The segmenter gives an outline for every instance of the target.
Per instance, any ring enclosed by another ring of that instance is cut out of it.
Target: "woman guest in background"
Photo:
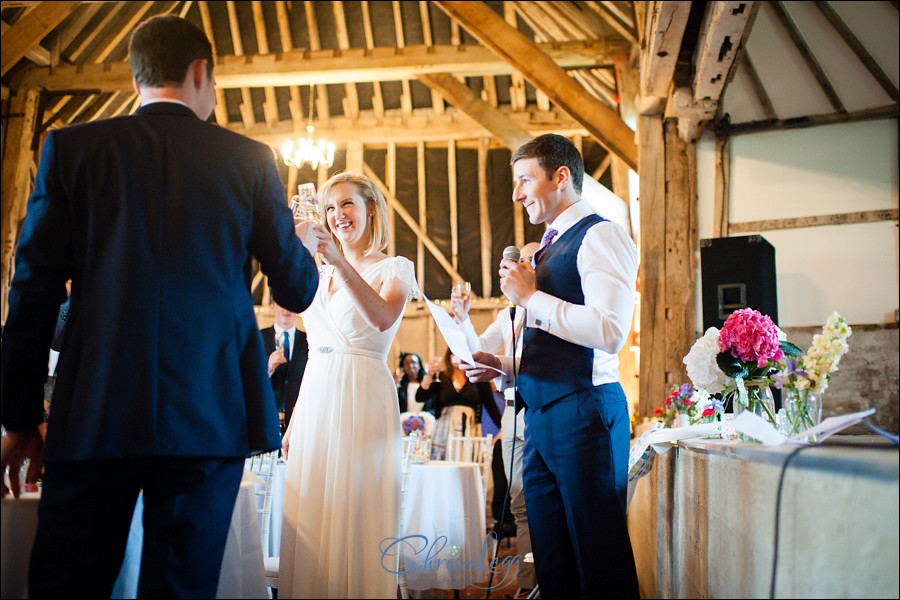
[[[398,391],[399,409],[401,413],[407,412],[418,413],[423,410],[423,403],[417,402],[416,394],[425,375],[425,371],[420,358],[417,354],[411,353],[402,353],[400,357],[400,373],[402,376],[397,383],[398,387]]]
[[[463,372],[450,360],[453,356],[448,347],[443,360],[444,370],[439,371],[440,365],[438,360],[432,361],[424,378],[416,399],[433,408],[436,421],[432,444],[432,459],[441,460],[445,459],[447,439],[450,435],[476,437],[481,435],[481,424],[483,409],[487,409],[489,415],[496,425],[500,428],[501,414],[494,400],[491,385],[487,383],[470,383]],[[441,381],[435,381],[434,376],[438,372]]]
[[[316,227],[320,257],[326,262],[314,302],[302,315],[309,341],[309,359],[294,412],[283,440],[283,452],[288,460],[280,556],[279,595],[286,598],[396,598],[396,577],[382,568],[381,540],[398,536],[401,436],[396,385],[385,360],[407,302],[417,293],[413,264],[405,258],[384,255],[388,242],[386,201],[371,180],[362,175],[346,171],[329,179],[319,192],[319,206],[326,223]]]

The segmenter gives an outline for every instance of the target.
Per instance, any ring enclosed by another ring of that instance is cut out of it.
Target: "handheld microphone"
[[[502,259],[509,259],[518,262],[521,255],[520,250],[515,246],[507,246],[502,253]],[[515,304],[510,301],[509,304],[511,322],[515,320],[515,314],[516,308]]]
[[[521,254],[519,249],[515,246],[509,246],[504,249],[502,255],[502,259],[509,259],[518,262],[520,258]]]

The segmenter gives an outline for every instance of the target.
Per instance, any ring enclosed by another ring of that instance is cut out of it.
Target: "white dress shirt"
[[[500,310],[496,318],[479,337],[476,333],[473,325],[468,317],[460,324],[472,352],[482,351],[494,354],[501,354],[512,355],[513,345],[513,329],[511,325],[509,309],[505,308]],[[526,312],[524,308],[518,307],[515,314],[515,356],[520,357],[522,352],[524,321]],[[515,414],[515,409],[511,407],[505,407],[502,419],[501,430],[506,431],[508,435],[512,435],[513,427],[511,415]],[[524,418],[524,409],[516,415],[515,434],[516,438],[523,440],[525,427]],[[503,393],[505,400],[515,400],[515,389],[511,378],[507,387],[498,387]]]
[[[292,327],[287,330],[281,328],[278,324],[274,324],[274,329],[276,341],[277,346],[277,340],[281,339],[283,342],[285,330],[288,334],[289,344],[289,349],[290,355],[284,357],[288,359],[293,356],[295,350],[295,346],[294,342],[295,338],[296,327]]]
[[[580,276],[585,305],[580,305],[567,302],[541,291],[535,291],[526,306],[527,326],[538,328],[569,342],[594,349],[592,377],[593,385],[618,382],[618,353],[624,345],[631,328],[635,301],[635,290],[639,258],[636,246],[622,227],[610,221],[604,221],[594,225],[586,232],[576,258],[577,269]],[[564,233],[586,216],[594,214],[586,201],[580,200],[561,213],[549,226],[558,231],[551,245],[561,238]],[[514,357],[500,356],[503,372],[512,373]],[[498,390],[512,385],[510,375],[497,378]]]

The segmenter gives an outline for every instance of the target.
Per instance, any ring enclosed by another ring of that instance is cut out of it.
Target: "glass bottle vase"
[[[743,382],[747,392],[747,404],[745,407],[739,399],[737,390],[732,401],[735,420],[743,411],[748,410],[759,416],[769,423],[773,427],[777,428],[777,421],[775,416],[774,399],[770,387],[766,381],[746,380]],[[755,441],[755,439],[742,433],[739,438],[746,441]]]
[[[807,390],[785,389],[784,407],[787,415],[788,437],[798,434],[819,424],[822,412],[821,396],[817,393]],[[817,442],[817,435],[803,437],[806,442],[813,443]]]

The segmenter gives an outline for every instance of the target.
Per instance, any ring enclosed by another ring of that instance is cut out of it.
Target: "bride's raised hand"
[[[314,228],[317,240],[317,251],[328,264],[334,264],[343,257],[331,233],[322,225],[315,225]]]

